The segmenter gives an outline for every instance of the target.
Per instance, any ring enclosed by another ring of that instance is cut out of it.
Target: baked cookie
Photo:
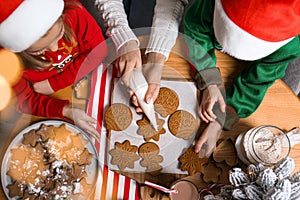
[[[11,161],[9,164],[9,169],[7,173],[12,179],[18,182],[23,182],[33,184],[35,181],[32,179],[39,179],[42,177],[36,172],[40,170],[41,170],[41,172],[46,170],[46,166],[44,163],[44,158],[42,153],[37,151],[29,145],[25,145],[23,144],[16,148],[12,149],[11,151],[12,155],[11,157]]]
[[[142,167],[146,167],[146,172],[147,172],[154,176],[159,174],[161,172],[162,168],[163,167],[159,164],[163,161],[163,158],[160,154],[159,156],[160,151],[159,146],[156,144],[152,142],[146,142],[139,147],[138,152],[142,159],[140,162],[140,164]]]
[[[88,176],[86,172],[86,165],[82,165],[77,164],[73,165],[71,172],[70,170],[72,177],[73,176],[75,180],[79,180],[84,177],[87,177]]]
[[[31,139],[35,140],[22,143],[15,148],[11,149],[11,154],[7,175],[10,177],[11,181],[7,186],[10,196],[22,199],[36,199],[37,196],[40,199],[64,199],[76,193],[79,198],[76,199],[89,199],[82,197],[88,193],[89,195],[92,189],[86,185],[87,168],[86,167],[91,164],[93,156],[85,146],[88,141],[75,131],[68,130],[68,127],[64,124],[57,127],[42,124],[39,129],[35,130],[33,129],[22,136],[25,141]],[[78,184],[81,187],[85,187],[84,191],[75,191],[74,185]],[[33,139],[37,136],[41,139]],[[67,158],[72,155],[71,159]]]
[[[37,142],[40,138],[40,135],[36,133],[36,130],[32,129],[34,130],[31,130],[23,135],[23,141],[22,143],[26,145],[29,144],[33,147],[35,147]]]
[[[230,185],[231,184],[229,180],[229,172],[232,168],[233,167],[228,165],[224,162],[220,162],[222,163],[215,163],[215,165],[221,169],[221,173],[219,177],[223,184],[228,185]]]
[[[160,139],[160,135],[166,133],[166,130],[163,128],[164,120],[158,118],[158,116],[156,113],[156,119],[158,127],[158,131],[155,130],[148,119],[144,114],[142,118],[143,119],[138,120],[137,123],[137,124],[139,127],[137,131],[138,135],[139,135],[143,136],[145,141],[147,142],[151,140],[152,139],[156,141],[157,141]]]
[[[67,143],[67,139],[70,139],[70,137],[72,134],[73,133],[69,130],[67,128],[65,124],[63,124],[58,127],[54,127],[53,132],[54,130],[55,137],[55,141],[58,143],[65,143],[63,144]]]
[[[44,142],[48,140],[49,139],[54,139],[55,137],[54,127],[55,128],[53,125],[48,125],[50,126],[43,124],[42,124],[39,129],[38,129],[36,133],[41,136],[42,142]]]
[[[154,105],[155,111],[159,113],[162,117],[166,117],[176,111],[179,105],[179,98],[176,92],[170,88],[162,87],[159,92],[158,96],[154,103]]]
[[[216,166],[215,163],[211,162],[207,163],[204,167],[203,174],[203,180],[207,183],[217,183],[219,182],[222,171],[222,169]]]
[[[85,146],[87,144],[87,140],[80,134],[73,134],[69,136],[71,142],[67,143],[69,145],[64,146],[60,152],[59,154],[55,154],[57,159],[65,159],[68,163],[73,164],[85,164],[89,165],[93,156],[93,155],[89,153],[89,152]],[[54,143],[53,142],[53,146],[55,146],[58,144]],[[86,152],[85,153],[85,154],[82,153]],[[84,156],[81,155],[83,154]]]
[[[228,139],[224,140],[220,143],[217,146],[213,153],[213,158],[216,162],[220,162],[224,161],[230,166],[234,166],[238,164],[238,159],[236,151],[234,144],[231,139]]]
[[[197,172],[203,172],[203,165],[208,162],[208,158],[199,158],[198,154],[195,153],[193,148],[188,148],[190,149],[186,149],[183,154],[179,157],[179,161],[181,164],[181,170],[184,171],[188,171],[189,175],[192,175]]]
[[[73,135],[69,136],[71,137],[71,141],[73,142],[71,142],[73,147],[77,147],[75,148],[82,150],[86,147],[84,146],[89,142],[86,139],[85,140],[81,134],[75,134],[77,135]]]
[[[128,128],[132,121],[132,113],[129,107],[124,104],[120,103],[117,103],[113,104],[106,110],[105,115],[105,122],[107,129],[111,130],[120,131],[124,130],[127,128]]]
[[[33,200],[37,199],[37,196],[35,194],[31,194],[27,192],[29,191],[25,191],[24,194],[23,198],[21,199],[24,200],[30,200],[34,199]],[[49,195],[45,193],[46,194],[41,195],[40,194],[38,198],[47,200],[52,198],[47,196]]]
[[[81,154],[79,156],[78,163],[77,161],[78,165],[90,165],[92,162],[93,154],[90,153],[86,147]]]
[[[9,191],[9,196],[12,198],[17,196],[22,198],[24,194],[25,186],[23,184],[16,181],[13,182],[13,183],[6,186]]]
[[[87,179],[82,179],[74,185],[75,189],[75,193],[70,195],[71,199],[91,199],[91,195],[94,193],[91,193],[92,189],[93,189],[94,185],[90,184],[85,180]]]
[[[188,140],[195,132],[196,128],[196,120],[192,114],[184,110],[177,110],[177,111],[173,113],[170,117],[168,121],[168,126],[170,131],[174,136]]]
[[[138,149],[138,147],[133,145],[127,140],[126,139],[123,143],[115,142],[115,148],[110,150],[109,153],[112,157],[111,162],[111,164],[116,165],[117,165],[119,169],[123,171],[126,168],[134,168],[134,162],[140,159],[138,155],[136,154]]]

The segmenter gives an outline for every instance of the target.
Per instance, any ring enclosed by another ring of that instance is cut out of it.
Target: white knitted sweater
[[[185,6],[188,4],[188,0],[156,0],[156,2],[153,19],[152,27],[150,36],[146,50],[146,54],[150,52],[157,52],[162,54],[168,59],[169,54],[176,41],[177,36],[179,27],[184,11]],[[96,5],[100,13],[103,18],[105,25],[107,29],[106,35],[112,39],[116,47],[117,52],[123,44],[130,40],[135,40],[139,46],[139,41],[129,26],[123,4],[121,0],[95,0]]]

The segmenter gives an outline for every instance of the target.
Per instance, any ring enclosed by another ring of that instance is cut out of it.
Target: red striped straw
[[[156,189],[157,189],[165,193],[169,193],[169,194],[173,193],[176,194],[179,192],[175,189],[169,189],[157,184],[147,181],[145,181],[144,184]]]

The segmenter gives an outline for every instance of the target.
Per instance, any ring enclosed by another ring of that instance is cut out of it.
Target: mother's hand
[[[134,68],[143,66],[142,65],[142,62],[140,50],[136,42],[137,41],[128,41],[120,48],[119,52],[118,52],[120,56],[118,59],[116,64],[118,68],[118,71],[121,76],[121,80],[124,85],[128,87],[129,87],[129,83],[131,72]]]

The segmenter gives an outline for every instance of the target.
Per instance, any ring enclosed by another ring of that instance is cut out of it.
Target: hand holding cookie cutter
[[[148,84],[141,70],[141,68],[136,68],[132,70],[130,79],[129,84],[130,89],[134,92],[137,97],[138,102],[142,109],[145,114],[149,120],[151,124],[156,131],[158,131],[158,128],[155,115],[154,106],[152,100],[149,100],[151,101],[147,103],[144,101],[145,95],[148,89]]]

